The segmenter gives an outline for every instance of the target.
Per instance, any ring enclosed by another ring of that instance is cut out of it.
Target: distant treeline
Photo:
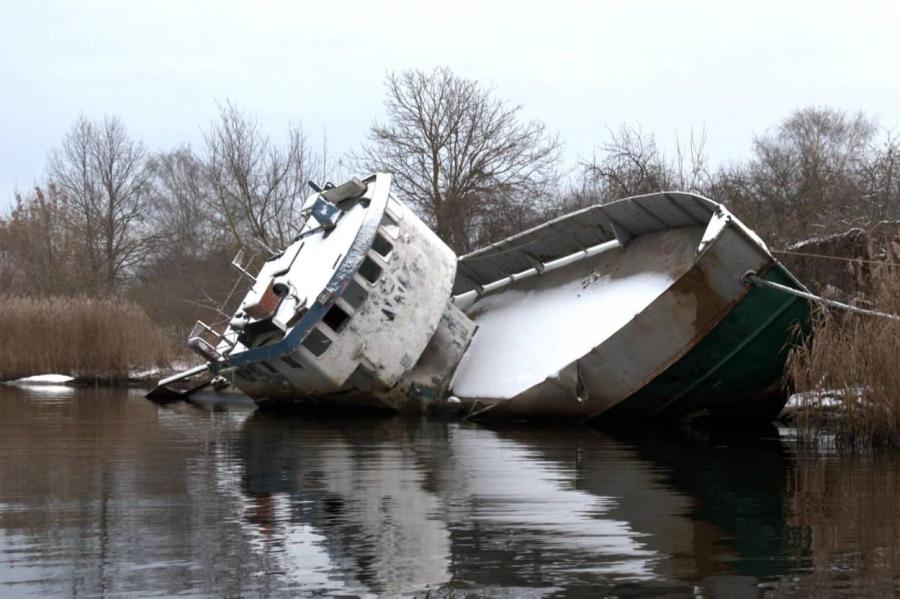
[[[241,246],[262,254],[285,246],[299,229],[298,210],[308,192],[307,181],[339,180],[349,175],[383,170],[395,174],[396,191],[460,254],[569,210],[638,194],[673,189],[695,191],[722,202],[775,247],[856,227],[865,229],[883,221],[900,220],[900,146],[890,131],[863,114],[818,107],[800,109],[755,139],[752,152],[745,161],[717,168],[709,167],[704,133],[693,134],[669,156],[660,149],[653,135],[631,127],[599,133],[596,155],[568,170],[561,162],[561,142],[539,122],[522,120],[519,107],[496,98],[489,89],[444,69],[390,74],[386,81],[386,119],[373,124],[361,148],[335,162],[329,158],[326,143],[311,144],[300,126],[290,127],[279,143],[267,135],[250,115],[226,103],[205,131],[202,145],[152,152],[127,132],[124,122],[112,116],[95,121],[80,117],[48,157],[45,182],[16,196],[13,209],[0,217],[0,293],[22,296],[124,296],[134,301],[174,340],[181,341],[194,319],[216,320],[215,304],[226,296],[236,279],[227,264]]]

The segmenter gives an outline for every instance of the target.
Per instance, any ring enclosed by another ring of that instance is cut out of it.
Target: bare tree
[[[236,242],[230,231],[218,226],[211,198],[211,190],[205,166],[189,147],[183,146],[172,151],[159,153],[151,157],[150,164],[154,174],[151,201],[152,216],[161,242],[153,253],[144,260],[128,290],[128,294],[173,339],[181,343],[196,320],[218,318],[215,311],[235,282],[235,275],[222,267],[234,256]]]
[[[631,196],[666,190],[705,191],[709,185],[710,177],[707,166],[705,152],[706,135],[704,130],[697,136],[692,130],[687,144],[683,144],[676,134],[676,156],[671,160],[658,146],[654,135],[643,133],[639,127],[629,127],[624,125],[616,132],[610,131],[610,139],[590,161],[582,163],[583,173],[582,185],[575,193],[579,203],[603,203]]]
[[[142,144],[129,138],[122,122],[116,118],[107,118],[95,124],[81,116],[65,136],[61,147],[50,154],[49,176],[68,206],[68,214],[78,236],[79,258],[87,264],[91,279],[85,282],[86,291],[113,291],[150,249],[154,238],[144,218],[151,173],[147,166],[145,149]]]
[[[46,188],[36,187],[28,194],[17,194],[15,205],[8,216],[0,219],[0,265],[2,286],[0,292],[13,292],[40,296],[68,294],[84,290],[85,266],[78,259],[79,248],[67,206],[54,186],[50,185]]]
[[[159,153],[151,157],[150,164],[154,176],[151,197],[153,215],[159,234],[166,242],[161,251],[162,255],[199,256],[226,243],[225,238],[232,241],[226,232],[214,226],[209,187],[203,163],[187,146],[172,151]]]
[[[256,120],[235,108],[232,104],[228,103],[221,107],[218,120],[214,122],[206,135],[206,150],[203,162],[209,188],[208,198],[213,216],[219,225],[227,229],[239,244],[248,244],[252,239],[268,246],[285,246],[296,233],[298,211],[307,194],[307,184],[310,179],[324,177],[323,158],[312,150],[299,126],[289,128],[286,143],[280,147],[262,132]]]
[[[806,108],[794,112],[771,133],[757,138],[754,143],[754,157],[748,165],[753,191],[769,209],[772,229],[777,237],[785,239],[842,231],[852,226],[866,225],[862,205],[865,191],[861,185],[861,172],[872,158],[870,150],[877,129],[875,123],[860,113],[849,115],[843,111],[827,108]]]
[[[777,245],[805,239],[817,234],[842,232],[851,227],[864,227],[900,215],[900,156],[895,138],[889,133],[882,139],[878,139],[876,123],[861,114],[852,115],[830,108],[805,108],[792,114],[772,131],[755,139],[753,158],[710,171],[705,156],[705,132],[683,143],[676,136],[676,152],[672,160],[658,147],[654,135],[646,135],[638,128],[623,127],[610,135],[610,139],[590,161],[582,164],[583,177],[569,193],[564,206],[570,208],[668,189],[695,191],[725,203],[751,226]]]
[[[429,72],[413,70],[387,75],[386,122],[372,124],[367,145],[353,158],[359,167],[368,171],[386,171],[394,174],[396,187],[446,242],[457,251],[465,251],[480,243],[515,232],[519,228],[527,225],[556,180],[560,146],[558,139],[547,134],[543,124],[537,121],[521,122],[520,108],[494,98],[491,93],[476,82],[456,76],[449,69],[439,68]]]
[[[870,148],[869,154],[871,158],[864,163],[861,170],[863,193],[862,199],[864,212],[869,223],[874,223],[891,220],[900,220],[900,143],[892,131],[886,131],[883,140]]]

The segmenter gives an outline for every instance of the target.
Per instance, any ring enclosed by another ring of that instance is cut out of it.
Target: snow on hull
[[[479,329],[463,364],[454,390],[459,395],[468,397],[497,398],[511,397],[537,384],[588,352],[620,328],[668,287],[673,279],[665,273],[637,273],[621,279],[611,280],[605,276],[589,284],[585,281],[573,281],[561,287],[540,291],[525,292],[513,290],[487,299],[482,306],[486,311],[477,321]]]
[[[482,298],[471,306],[467,313],[479,327],[454,377],[453,394],[462,398],[493,399],[512,398],[555,375],[605,341],[640,313],[691,267],[698,242],[703,232],[701,228],[683,228],[646,236],[623,248],[614,247],[589,260],[541,276],[523,280]]]

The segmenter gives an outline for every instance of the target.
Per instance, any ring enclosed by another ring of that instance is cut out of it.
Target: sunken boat
[[[391,174],[378,174],[313,191],[300,214],[302,227],[290,246],[267,257],[258,269],[246,263],[242,251],[233,262],[250,288],[223,327],[197,322],[187,344],[205,360],[203,365],[160,381],[161,387],[208,372],[248,394],[261,407],[360,410],[370,408],[396,411],[434,407],[472,417],[547,418],[640,423],[705,416],[743,422],[771,420],[786,403],[783,375],[786,356],[797,334],[809,325],[810,302],[776,288],[805,289],[771,254],[762,240],[717,202],[691,193],[665,192],[633,197],[576,211],[459,258],[391,190]]]

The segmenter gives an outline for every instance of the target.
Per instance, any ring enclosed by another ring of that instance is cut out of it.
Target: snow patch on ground
[[[22,378],[7,382],[10,384],[21,385],[43,385],[56,384],[63,385],[72,382],[75,378],[70,376],[61,374],[41,374]]]
[[[838,407],[843,405],[849,400],[858,402],[863,400],[865,390],[860,386],[844,389],[823,389],[792,394],[785,407],[790,408],[815,407]]]

